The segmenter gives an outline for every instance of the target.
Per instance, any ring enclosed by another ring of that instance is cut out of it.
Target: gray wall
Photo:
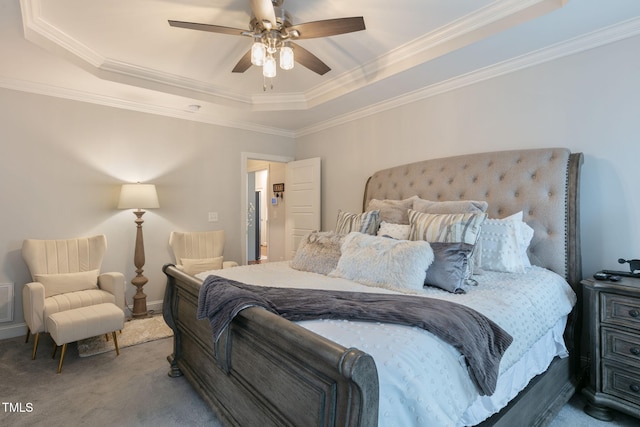
[[[135,216],[132,211],[116,210],[120,184],[137,181],[156,184],[161,208],[145,212],[143,228],[146,258],[144,275],[150,279],[144,288],[150,308],[160,308],[165,285],[162,265],[173,260],[167,241],[171,230],[225,229],[225,258],[240,261],[240,180],[241,152],[263,153],[271,155],[294,156],[294,141],[290,139],[55,98],[0,89],[0,120],[2,155],[0,159],[0,179],[2,202],[0,213],[0,283],[15,282],[14,323],[0,323],[0,339],[24,333],[21,297],[22,285],[31,279],[19,252],[24,238],[55,239],[106,233],[108,248],[102,271],[122,271],[127,281],[127,302],[130,306],[135,288],[128,283],[134,276],[133,255],[135,236]],[[219,222],[206,222],[209,211],[219,212]]]
[[[23,238],[61,238],[98,233],[106,234],[110,245],[102,270],[124,272],[128,282],[133,276],[134,214],[115,209],[120,183],[141,181],[157,184],[161,208],[145,213],[144,234],[147,259],[144,274],[151,280],[145,288],[149,302],[161,302],[165,282],[160,266],[172,259],[167,241],[170,230],[226,229],[226,258],[240,260],[240,152],[248,152],[302,158],[321,157],[323,172],[323,229],[333,229],[338,209],[360,211],[364,182],[375,170],[417,160],[492,150],[562,146],[585,153],[582,181],[582,227],[584,272],[586,276],[602,268],[619,268],[617,257],[640,258],[640,200],[638,193],[640,146],[640,57],[640,36],[462,88],[297,139],[290,139],[0,89],[0,141],[3,151],[0,161],[1,208],[0,213],[0,282],[16,283],[15,322],[0,324],[0,339],[23,333],[20,292],[29,275],[19,252]],[[220,220],[216,223],[207,222],[207,211],[218,211]],[[127,298],[130,303],[134,288],[127,284]]]
[[[323,230],[334,228],[338,209],[361,212],[363,187],[368,176],[379,169],[419,160],[486,151],[560,146],[585,153],[582,177],[581,208],[583,271],[586,276],[602,268],[629,270],[616,262],[618,258],[640,258],[640,58],[640,37],[636,37],[452,91],[297,139],[296,158],[321,157],[323,168]]]

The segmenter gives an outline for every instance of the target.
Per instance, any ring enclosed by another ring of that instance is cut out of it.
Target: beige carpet
[[[168,327],[161,315],[157,315],[149,318],[137,319],[126,321],[122,333],[117,333],[118,344],[120,349],[131,346],[168,337],[173,335],[173,331]],[[108,342],[105,335],[89,338],[84,340],[78,341],[77,345],[79,356],[84,357],[90,356],[111,351],[115,351],[113,340],[110,333]]]

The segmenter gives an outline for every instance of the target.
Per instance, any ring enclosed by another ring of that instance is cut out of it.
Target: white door
[[[287,260],[292,259],[301,240],[306,234],[314,230],[320,230],[321,224],[321,158],[311,158],[306,160],[295,161],[287,163],[284,195],[286,208],[285,243],[285,255]]]

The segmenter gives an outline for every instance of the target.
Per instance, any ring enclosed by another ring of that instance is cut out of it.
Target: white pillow
[[[97,282],[98,274],[98,270],[90,270],[81,272],[71,273],[49,274],[35,274],[34,277],[35,281],[42,283],[45,289],[45,297],[48,297],[60,294],[98,288]]]
[[[534,234],[534,229],[527,224],[527,223],[523,221],[523,212],[521,211],[503,219],[507,220],[511,220],[516,221],[520,229],[520,240],[519,242],[522,261],[524,267],[528,268],[532,266],[528,257],[527,251]]]
[[[378,236],[387,236],[399,240],[409,240],[410,224],[399,224],[382,221],[379,229],[377,233]]]
[[[190,275],[196,276],[195,275],[206,271],[213,270],[217,270],[222,268],[223,262],[223,256],[218,257],[199,259],[194,259],[182,258],[181,260],[184,272]]]
[[[423,288],[427,270],[434,259],[434,254],[428,242],[422,241],[397,240],[385,237],[373,236],[361,233],[353,232],[346,236],[341,247],[341,255],[336,268],[329,276],[342,278],[355,281],[367,285],[404,291],[408,290],[415,291]]]
[[[533,229],[522,221],[522,212],[517,213],[502,219],[487,219],[482,225],[480,233],[478,246],[481,251],[480,258],[476,260],[476,264],[483,270],[487,270],[516,273],[523,273],[531,265],[526,252],[533,235]]]

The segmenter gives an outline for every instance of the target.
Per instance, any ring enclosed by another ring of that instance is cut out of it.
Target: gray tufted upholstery
[[[501,218],[522,210],[524,214],[524,220],[533,228],[535,233],[529,249],[529,255],[532,263],[547,268],[564,276],[575,286],[580,279],[580,263],[578,225],[578,188],[577,184],[582,153],[572,154],[565,148],[543,149],[491,152],[422,161],[378,171],[367,182],[363,201],[365,208],[371,199],[403,199],[416,195],[424,199],[437,201],[454,200],[486,200],[489,205],[487,212],[489,217]]]

